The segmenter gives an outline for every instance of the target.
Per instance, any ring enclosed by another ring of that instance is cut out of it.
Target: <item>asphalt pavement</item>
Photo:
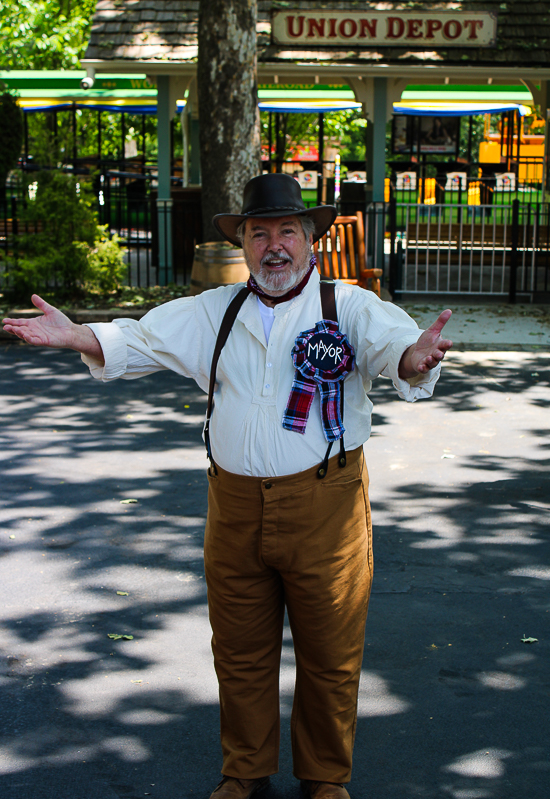
[[[169,373],[104,385],[92,380],[76,354],[1,343],[0,348],[0,798],[5,799],[186,799],[207,799],[219,777],[221,758],[218,734],[217,687],[211,657],[202,557],[202,540],[206,510],[206,463],[200,435],[206,399],[194,384]],[[447,358],[434,398],[410,405],[398,399],[388,381],[379,379],[373,391],[375,432],[365,448],[370,474],[374,524],[375,578],[367,625],[353,776],[349,788],[352,799],[547,799],[550,795],[550,444],[548,430],[550,355],[545,336],[518,341],[519,322],[501,323],[496,309],[493,330],[508,327],[509,342],[464,340]],[[292,776],[289,733],[293,680],[292,642],[287,628],[283,648],[281,765],[265,799],[299,798],[298,784]],[[438,310],[437,306],[408,306],[419,321]]]

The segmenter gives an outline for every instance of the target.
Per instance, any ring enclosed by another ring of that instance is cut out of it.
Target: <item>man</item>
[[[311,245],[331,226],[337,211],[329,205],[306,210],[296,181],[287,175],[265,175],[252,179],[245,188],[242,214],[219,214],[213,221],[227,240],[242,245],[251,276],[246,289],[233,285],[175,301],[151,311],[141,319],[79,327],[35,295],[32,301],[45,315],[35,320],[4,320],[6,330],[33,344],[76,349],[98,379],[132,378],[169,368],[212,390],[207,414],[206,439],[210,454],[208,515],[205,538],[205,566],[214,658],[220,689],[223,778],[211,799],[246,799],[263,788],[278,768],[279,720],[279,671],[284,611],[287,607],[296,656],[297,676],[291,725],[295,777],[301,780],[305,794],[316,799],[346,799],[350,774],[366,616],[372,578],[372,538],[363,445],[370,435],[371,403],[366,395],[372,379],[382,373],[392,379],[399,395],[410,401],[431,395],[443,357],[452,344],[439,335],[451,312],[447,311],[423,334],[403,311],[357,286],[322,284],[311,258]],[[214,355],[220,328],[225,329],[225,346]],[[332,442],[340,443],[340,453],[330,457]]]

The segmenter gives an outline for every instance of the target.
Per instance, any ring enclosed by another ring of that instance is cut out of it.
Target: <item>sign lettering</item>
[[[324,369],[328,369],[332,365],[336,366],[342,359],[343,351],[343,347],[339,346],[337,340],[330,334],[319,333],[311,337],[307,345],[307,358],[310,363],[317,368]]]
[[[495,44],[497,29],[497,18],[495,12],[440,12],[436,11],[408,12],[396,12],[340,11],[328,9],[318,9],[309,11],[288,9],[284,11],[276,10],[272,12],[272,41],[277,44],[289,44],[321,46],[390,46],[489,47]]]

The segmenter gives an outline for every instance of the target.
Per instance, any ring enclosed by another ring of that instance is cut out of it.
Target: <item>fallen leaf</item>
[[[131,683],[136,684],[141,684],[143,681],[140,679],[136,680],[131,680]]]
[[[120,639],[129,640],[133,640],[134,636],[133,635],[123,634],[108,634],[108,637],[113,640],[122,640]]]
[[[520,640],[524,643],[532,644],[538,641],[538,639],[531,637],[526,637],[524,634],[524,637]]]
[[[138,500],[134,498],[129,498],[120,501],[120,504],[131,504],[138,503]]]
[[[13,534],[8,537],[11,539],[15,539],[15,534],[14,536]]]
[[[122,591],[118,591],[116,592],[118,596],[128,596],[129,594],[128,592]]]
[[[454,459],[455,457],[455,455],[447,453],[444,453],[441,457],[441,459]]]

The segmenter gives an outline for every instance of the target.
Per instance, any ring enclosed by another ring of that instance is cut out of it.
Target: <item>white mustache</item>
[[[263,256],[260,263],[263,267],[266,263],[271,260],[280,260],[292,263],[292,258],[285,253],[279,253],[269,252]]]

